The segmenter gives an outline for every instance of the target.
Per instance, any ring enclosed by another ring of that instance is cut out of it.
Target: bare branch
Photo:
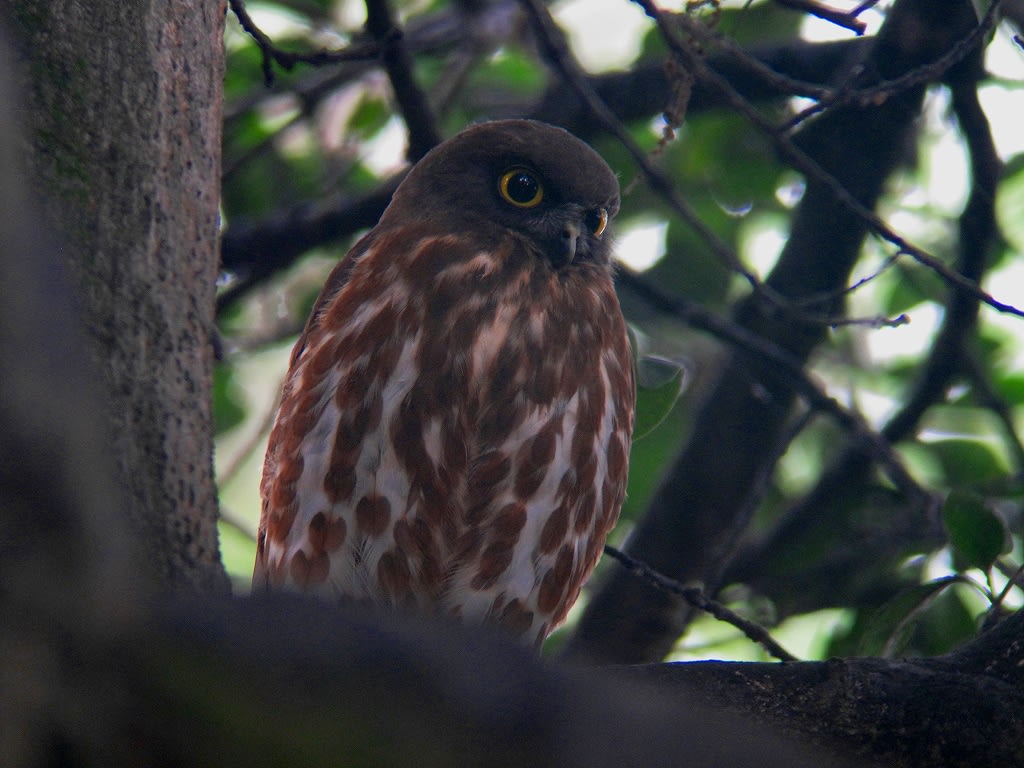
[[[605,545],[604,553],[616,560],[628,570],[657,588],[682,598],[693,607],[737,628],[749,639],[765,648],[770,654],[781,661],[796,661],[796,658],[772,638],[768,630],[759,624],[744,618],[722,604],[712,599],[699,587],[688,587],[660,573],[646,564],[609,545]]]
[[[865,4],[851,12],[846,12],[824,6],[812,0],[774,0],[778,4],[796,10],[802,11],[854,32],[859,35],[863,34],[866,29],[866,24],[857,17],[867,4]]]
[[[398,105],[407,126],[409,137],[408,158],[412,163],[418,160],[442,140],[432,111],[423,92],[416,83],[411,56],[401,40],[401,34],[394,23],[388,0],[366,0],[367,16],[366,26],[368,31],[382,47],[381,57],[393,88]]]
[[[650,0],[635,0],[655,20],[664,39],[672,51],[682,58],[701,80],[714,87],[732,107],[769,137],[780,153],[795,169],[825,185],[847,209],[854,213],[878,236],[896,246],[899,252],[908,255],[940,275],[947,283],[985,303],[998,311],[1024,317],[1024,310],[996,299],[981,289],[976,282],[952,270],[935,257],[896,233],[875,213],[858,200],[830,173],[774,126],[766,117],[736,92],[732,85],[709,67],[703,59],[693,53],[663,12]],[[977,30],[993,22],[996,0],[983,21],[964,40],[971,39],[971,45],[955,45],[961,59],[980,39]],[[684,15],[678,18],[691,25],[697,24]]]
[[[569,50],[563,35],[540,0],[522,0],[523,6],[527,9],[545,57],[560,74],[606,130],[619,141],[628,152],[651,188],[668,203],[674,212],[701,237],[715,255],[732,270],[743,276],[755,290],[766,290],[756,275],[745,267],[730,246],[705,223],[681,196],[670,178],[652,163],[646,152],[638,145],[624,126],[597,95]]]
[[[782,130],[789,130],[816,114],[829,108],[847,104],[865,105],[888,98],[917,85],[938,82],[951,70],[978,48],[981,42],[998,20],[996,12],[1000,0],[995,0],[977,26],[966,36],[952,46],[933,62],[915,68],[895,79],[887,80],[865,88],[853,88],[856,79],[863,73],[861,68],[854,68],[844,85],[797,114],[781,126]]]
[[[387,41],[379,40],[368,43],[354,44],[342,50],[336,51],[321,50],[310,53],[296,53],[284,51],[276,47],[271,40],[254,22],[248,13],[243,0],[229,0],[229,5],[242,27],[253,39],[260,49],[262,56],[262,67],[265,86],[271,86],[274,81],[273,63],[276,63],[284,69],[290,71],[299,63],[303,63],[318,67],[333,63],[374,60],[379,57],[383,48]]]

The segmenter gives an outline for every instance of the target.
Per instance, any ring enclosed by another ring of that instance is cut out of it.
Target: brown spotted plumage
[[[623,501],[633,420],[634,380],[626,328],[612,284],[610,251],[604,225],[619,207],[618,185],[610,169],[594,151],[561,129],[517,119],[470,127],[430,153],[411,171],[378,224],[334,269],[295,348],[265,462],[254,588],[285,588],[498,624],[538,645],[563,620],[598,558]]]

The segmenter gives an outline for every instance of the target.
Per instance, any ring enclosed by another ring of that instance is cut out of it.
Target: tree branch
[[[313,247],[334,241],[375,225],[402,178],[404,172],[389,179],[368,195],[358,199],[325,206],[300,206],[269,220],[256,223],[235,222],[221,241],[221,268],[234,274],[234,282],[219,294],[217,299],[218,311],[222,312],[253,287],[288,266]]]
[[[950,768],[1024,764],[1024,613],[1019,612],[957,651],[939,658],[896,661],[868,658],[777,664],[743,664],[720,662],[652,665],[625,669],[626,678],[652,682],[664,690],[694,690],[700,703],[753,718],[781,733],[809,744],[843,744],[854,756],[887,768],[906,768],[935,765]]]
[[[659,573],[645,564],[608,545],[604,545],[604,553],[621,564],[625,569],[648,582],[657,588],[681,598],[693,607],[737,628],[750,640],[761,645],[773,656],[781,661],[797,661],[795,657],[773,639],[767,629],[738,615],[722,604],[709,598],[700,587],[687,587]]]
[[[367,17],[366,24],[367,30],[382,46],[382,59],[408,130],[409,144],[407,156],[410,162],[416,162],[432,148],[441,142],[442,138],[437,128],[435,119],[424,94],[417,84],[414,76],[412,59],[401,40],[401,36],[393,20],[388,0],[366,0]]]
[[[769,594],[788,595],[782,612],[807,611],[837,604],[868,604],[881,597],[873,575],[882,575],[909,554],[942,545],[946,535],[932,508],[911,503],[891,512],[884,542],[873,528],[846,514],[821,515],[822,508],[853,509],[853,505],[837,504],[837,499],[852,499],[873,493],[869,485],[875,460],[863,443],[846,448],[823,474],[816,487],[783,515],[769,534],[748,545],[729,572],[728,579],[744,582]],[[977,100],[976,87],[983,74],[980,49],[950,74],[954,109],[968,147],[973,182],[970,196],[960,218],[955,272],[979,284],[998,236],[994,206],[1001,167],[986,117]],[[969,373],[972,367],[970,344],[975,337],[979,304],[976,296],[950,288],[945,304],[942,325],[900,408],[882,428],[882,437],[891,445],[913,437],[928,410],[945,399],[946,392],[957,376]],[[817,568],[862,572],[860,595],[839,594]],[[795,553],[810,551],[830,553],[818,566],[801,571],[788,567],[780,580],[778,564],[801,559]]]
[[[630,539],[629,553],[680,582],[700,581],[712,595],[717,585],[714,581],[735,548],[736,520],[742,514],[769,457],[763,447],[775,444],[788,419],[795,393],[790,382],[777,379],[778,366],[769,366],[745,352],[734,351],[724,363],[706,400],[699,407],[688,443],[676,459]],[[828,171],[828,181],[812,174],[793,221],[790,238],[765,284],[793,303],[831,295],[847,284],[869,224],[860,211],[873,208],[884,182],[899,161],[902,143],[911,131],[923,97],[923,87],[917,85],[877,105],[831,110],[814,124],[814,135],[801,142],[813,156],[812,166]],[[678,602],[613,570],[587,607],[565,649],[569,657],[621,662],[659,660],[674,643],[690,615]],[[970,4],[958,6],[958,13],[940,12],[924,0],[902,0],[891,9],[865,68],[889,79],[935,58],[943,49],[938,41],[954,41],[974,27]],[[756,292],[736,308],[735,320],[803,363],[822,338],[822,328],[794,322]],[[924,35],[936,35],[934,44],[921,44]],[[826,300],[824,315],[838,314]],[[714,77],[698,70],[698,78]]]
[[[854,32],[859,35],[865,31],[867,25],[857,17],[869,3],[865,4],[850,12],[846,12],[824,6],[812,0],[774,0],[779,5],[804,12],[830,22],[838,26]]]
[[[248,13],[243,0],[229,0],[230,7],[244,31],[250,35],[260,49],[262,56],[262,68],[265,86],[272,86],[275,78],[272,64],[276,63],[284,69],[290,71],[300,62],[316,67],[344,62],[363,61],[371,61],[377,59],[386,45],[390,42],[390,38],[369,43],[353,44],[342,50],[330,51],[323,49],[310,53],[298,53],[284,51],[275,46],[270,38],[257,26]]]
[[[1024,317],[1024,310],[990,296],[974,282],[950,269],[938,259],[895,232],[875,213],[859,199],[857,190],[844,185],[833,169],[825,167],[814,158],[814,143],[823,139],[813,125],[800,142],[794,142],[780,132],[767,118],[740,96],[730,84],[707,66],[703,59],[693,53],[674,27],[667,23],[665,14],[650,0],[635,0],[656,22],[668,46],[700,80],[706,82],[724,96],[729,106],[744,116],[767,136],[790,165],[808,178],[823,184],[849,211],[857,215],[872,232],[941,276],[946,282],[984,302],[998,311]],[[882,82],[873,83],[885,99],[893,99],[911,89],[918,90],[926,82],[925,75],[937,77],[952,67],[979,45],[985,32],[994,23],[999,0],[995,0],[981,24],[976,24],[973,10],[961,13],[956,28],[963,33],[951,38],[948,32],[928,41],[927,49],[901,51],[895,47],[889,50],[895,55],[890,61],[877,56],[871,58],[871,71],[861,71],[862,78],[882,78]],[[899,35],[914,36],[913,28],[901,29],[900,24],[912,25],[917,23],[898,13],[898,4],[889,15],[881,35],[875,47],[887,47]],[[859,105],[854,97],[846,95],[843,108],[832,107],[832,114],[842,113],[845,108],[869,108],[871,101]],[[701,26],[684,15],[677,17],[691,29]],[[894,68],[904,66],[911,55],[915,61],[905,73]],[[826,124],[835,125],[840,118],[834,115]],[[861,137],[850,137],[851,147]],[[963,30],[963,25],[969,22],[971,26]]]

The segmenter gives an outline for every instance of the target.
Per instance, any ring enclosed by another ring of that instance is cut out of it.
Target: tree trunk
[[[30,174],[60,239],[73,284],[79,289],[90,352],[101,374],[111,432],[95,436],[97,448],[110,449],[126,504],[124,517],[144,549],[144,573],[158,584],[206,590],[228,587],[217,544],[217,502],[212,461],[211,377],[214,358],[214,296],[217,262],[220,138],[223,66],[224,0],[138,2],[60,0],[16,0],[12,5],[12,34],[24,61]]]

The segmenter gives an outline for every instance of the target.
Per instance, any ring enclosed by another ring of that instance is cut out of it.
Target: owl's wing
[[[403,447],[414,442],[404,440],[400,425],[415,424],[415,414],[409,414],[408,394],[424,367],[418,353],[423,318],[427,313],[419,286],[414,281],[398,279],[399,267],[416,258],[434,238],[426,236],[424,227],[376,229],[354,246],[330,276],[295,347],[268,446],[261,485],[262,507],[253,580],[254,590],[281,586],[374,600],[379,594],[378,560],[391,543],[391,530],[397,516],[404,514],[416,486]]]
[[[374,232],[361,237],[331,271],[312,309],[302,332],[294,345],[289,362],[290,367],[295,365],[296,360],[300,357],[307,346],[308,339],[313,330],[319,326],[324,311],[348,282],[354,265],[359,258],[369,248]]]
[[[356,263],[370,249],[374,235],[373,230],[356,242],[331,271],[291,352],[288,371],[277,416],[268,442],[261,484],[262,507],[258,531],[257,550],[252,581],[253,592],[266,591],[283,579],[279,568],[273,568],[281,563],[280,556],[269,551],[277,546],[271,539],[289,534],[299,501],[294,486],[304,474],[308,478],[312,468],[304,469],[299,447],[306,435],[301,432],[314,426],[297,425],[288,417],[311,407],[315,413],[323,414],[322,404],[311,405],[309,400],[301,397],[303,386],[308,389],[310,382],[302,377],[300,362],[307,352],[335,333],[335,329],[324,327],[324,315],[348,283]],[[329,426],[321,423],[320,432]],[[320,435],[325,442],[330,435]]]

